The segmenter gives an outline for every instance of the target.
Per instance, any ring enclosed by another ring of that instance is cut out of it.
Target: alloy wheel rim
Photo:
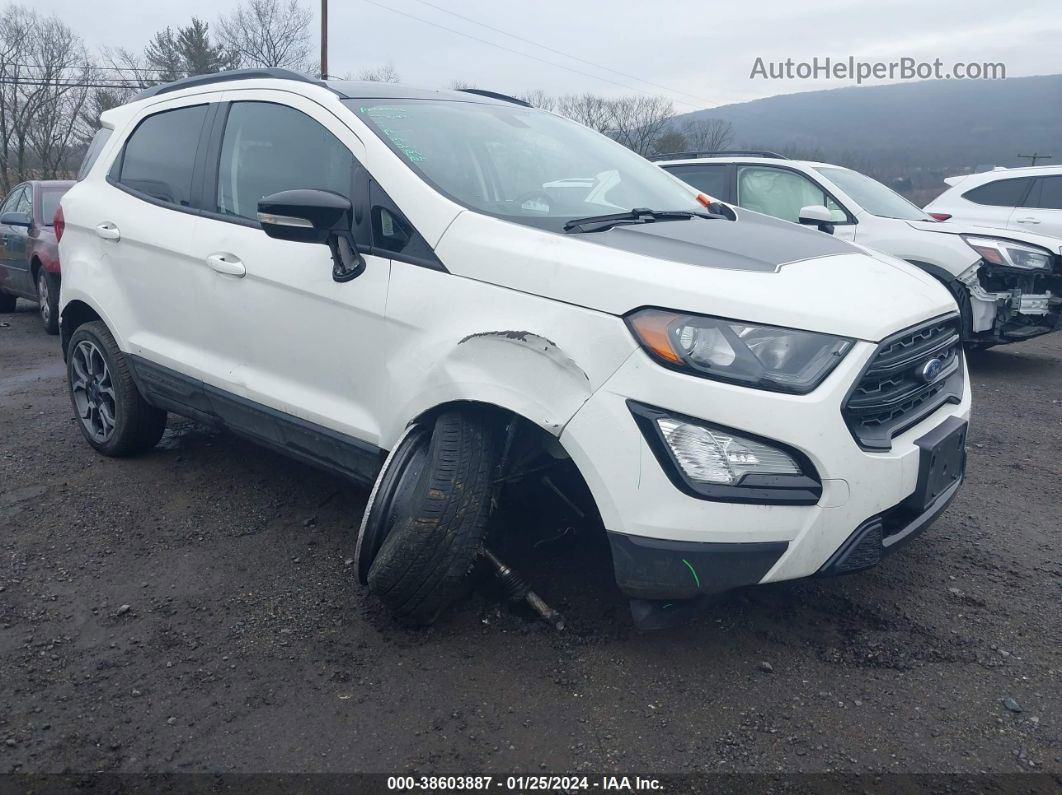
[[[46,278],[42,270],[38,277],[38,289],[39,309],[42,319],[46,324],[50,322],[50,317],[49,292]]]
[[[105,443],[113,435],[116,422],[116,398],[107,361],[98,347],[90,341],[82,340],[75,347],[71,357],[71,390],[75,406],[82,425],[96,442]]]

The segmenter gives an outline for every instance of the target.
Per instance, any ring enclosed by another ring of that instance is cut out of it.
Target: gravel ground
[[[686,627],[654,634],[632,630],[624,601],[611,583],[607,547],[591,526],[569,532],[548,512],[522,517],[549,539],[520,567],[542,595],[566,614],[569,628],[559,633],[503,606],[490,588],[479,588],[428,631],[401,630],[357,584],[349,561],[366,492],[239,440],[173,418],[160,448],[135,460],[109,460],[92,453],[73,422],[56,338],[45,336],[29,303],[0,324],[0,771],[201,771],[549,772],[636,771],[1062,772],[1062,557],[1059,553],[1062,494],[1062,334],[976,355],[970,360],[975,399],[968,480],[959,498],[927,533],[872,571],[851,577],[775,585],[732,594]]]

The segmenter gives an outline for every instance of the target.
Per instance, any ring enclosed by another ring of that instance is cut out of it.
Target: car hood
[[[1062,253],[1062,241],[1057,238],[1023,231],[975,224],[951,219],[943,222],[931,221],[911,221],[905,222],[911,227],[918,230],[942,234],[959,235],[973,235],[987,237],[1003,238],[1041,247],[1050,251],[1054,254]]]
[[[888,256],[871,253],[817,231],[757,214],[740,212],[738,221],[700,219],[618,227],[608,231],[565,235],[534,228],[467,211],[457,216],[437,245],[436,253],[449,272],[465,277],[621,316],[639,307],[653,306],[828,333],[875,341],[922,320],[957,310],[953,298],[941,284],[915,267]]]

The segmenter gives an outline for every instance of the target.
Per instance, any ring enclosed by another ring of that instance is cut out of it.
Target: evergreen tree
[[[145,49],[145,61],[153,69],[158,71],[152,76],[162,83],[193,75],[214,73],[235,67],[236,58],[221,44],[215,44],[210,40],[208,23],[193,17],[189,25],[175,30],[169,27],[156,33]]]

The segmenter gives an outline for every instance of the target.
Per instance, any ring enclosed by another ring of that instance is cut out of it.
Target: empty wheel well
[[[545,488],[554,492],[561,490],[581,507],[587,516],[600,516],[591,492],[578,468],[557,437],[550,433],[534,422],[514,411],[485,402],[457,400],[441,404],[420,414],[413,422],[430,426],[440,413],[450,410],[482,411],[493,414],[506,429],[506,441],[502,456],[499,476],[504,489],[526,494]],[[544,486],[543,478],[548,478],[551,482]]]
[[[31,261],[31,274],[33,282],[35,286],[38,275],[39,271],[42,266],[40,259],[36,256],[34,256]]]
[[[66,359],[69,342],[77,328],[84,323],[101,320],[100,316],[86,303],[74,300],[64,307],[60,318],[61,344],[64,360]]]

